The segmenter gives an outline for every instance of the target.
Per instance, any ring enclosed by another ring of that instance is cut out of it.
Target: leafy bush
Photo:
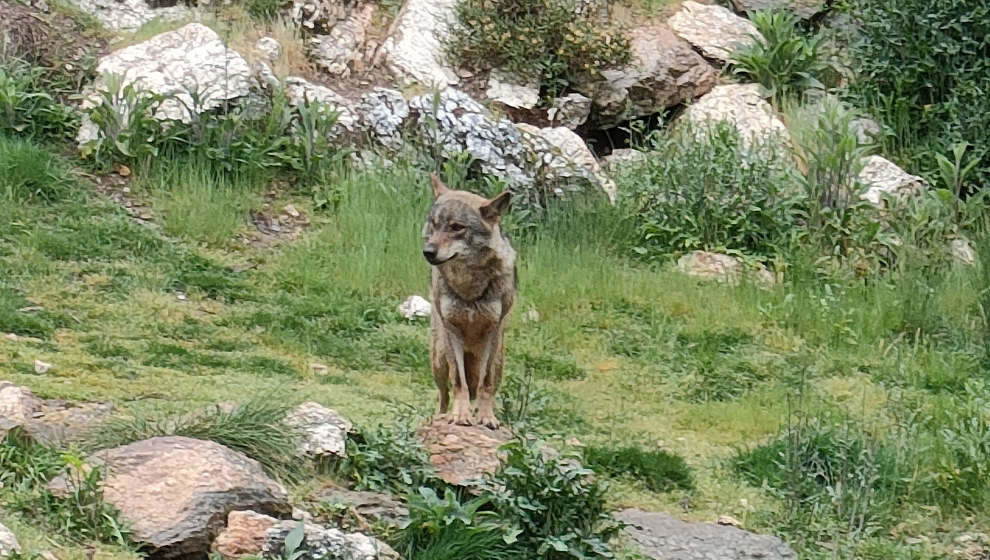
[[[615,476],[628,476],[641,481],[652,491],[665,492],[678,488],[688,490],[693,488],[694,484],[690,470],[683,458],[665,451],[645,451],[637,447],[628,446],[619,448],[605,447],[589,447],[584,450],[585,461],[589,467],[601,470]]]
[[[83,472],[81,459],[71,454],[62,454],[55,450],[39,445],[15,429],[0,441],[0,487],[6,488],[9,501],[3,505],[36,519],[49,529],[77,542],[95,540],[123,545],[128,545],[129,531],[118,519],[117,510],[104,501],[100,485],[103,472],[96,468]],[[62,471],[69,473],[69,487],[64,496],[54,494],[45,487],[49,480]]]
[[[452,26],[447,46],[448,56],[456,65],[486,69],[503,69],[523,78],[537,81],[553,95],[585,76],[593,75],[602,69],[627,63],[631,57],[628,41],[618,29],[604,27],[589,15],[579,15],[573,0],[459,0],[455,10],[456,20]]]
[[[745,145],[738,131],[726,122],[704,130],[682,129],[679,134],[655,135],[644,162],[626,167],[618,178],[619,190],[634,217],[637,231],[637,253],[651,259],[696,249],[745,252],[753,255],[768,256],[783,252],[801,216],[801,198],[790,176],[764,145]]]
[[[963,141],[970,143],[969,152],[979,161],[967,187],[987,184],[990,180],[990,152],[979,150],[985,143],[986,132],[990,127],[990,53],[990,5],[980,0],[853,0],[850,11],[858,33],[852,45],[853,61],[857,76],[851,87],[863,105],[896,131],[885,151],[899,154],[903,164],[935,181],[940,179],[933,154],[949,152],[952,144]]]
[[[553,455],[545,451],[543,441],[521,437],[502,446],[506,454],[505,462],[500,470],[485,481],[484,488],[500,518],[518,530],[517,541],[518,558],[555,560],[568,559],[614,558],[608,541],[619,532],[622,526],[607,513],[605,498],[606,484],[593,478],[593,471],[582,466],[576,453]]]
[[[338,466],[339,473],[354,482],[356,489],[388,490],[401,494],[411,493],[423,487],[432,488],[437,486],[438,479],[428,460],[428,455],[422,444],[416,437],[412,418],[398,417],[389,428],[380,424],[370,430],[363,430],[357,435],[348,440],[347,456]]]
[[[409,519],[402,529],[397,546],[403,557],[412,560],[457,560],[468,558],[479,560],[508,560],[517,557],[512,553],[509,545],[513,542],[515,531],[495,521],[495,512],[480,510],[490,502],[488,497],[479,497],[462,504],[452,490],[446,489],[442,500],[431,488],[420,488],[416,494],[411,494],[408,500]]]
[[[24,134],[39,138],[50,139],[66,139],[71,131],[75,129],[78,119],[72,109],[62,104],[45,90],[43,78],[44,70],[17,59],[10,59],[0,55],[0,132]]]
[[[782,11],[756,11],[749,16],[762,38],[756,36],[752,43],[735,51],[731,58],[732,73],[762,85],[778,101],[801,94],[805,89],[824,88],[819,78],[829,67],[822,49],[823,39],[821,35],[807,36],[799,27],[800,18],[790,13]]]

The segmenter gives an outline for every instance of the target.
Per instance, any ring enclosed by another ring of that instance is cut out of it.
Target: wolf
[[[507,318],[514,304],[518,288],[515,251],[500,225],[500,219],[510,205],[511,193],[506,191],[490,199],[466,191],[449,189],[436,174],[430,174],[434,199],[423,228],[423,255],[431,267],[431,298],[432,302],[430,348],[432,373],[438,389],[437,415],[451,423],[468,425],[475,424],[470,401],[477,401],[477,423],[492,429],[500,427],[494,412],[494,397],[502,378],[504,359],[504,331]],[[451,389],[453,394],[453,409],[448,416]]]

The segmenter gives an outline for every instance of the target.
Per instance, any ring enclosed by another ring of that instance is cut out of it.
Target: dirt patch
[[[97,57],[106,52],[108,38],[98,27],[87,23],[84,17],[61,7],[45,10],[8,0],[0,0],[0,54],[7,57],[18,57],[50,70],[75,75],[92,67]],[[38,2],[39,7],[48,8],[44,2]]]

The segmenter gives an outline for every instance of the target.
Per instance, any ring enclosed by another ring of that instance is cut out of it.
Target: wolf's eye
[[[454,223],[449,226],[451,231],[455,233],[457,233],[461,232],[465,230],[465,226],[462,224],[458,223]]]

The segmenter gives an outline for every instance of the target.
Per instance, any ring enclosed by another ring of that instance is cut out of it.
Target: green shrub
[[[801,217],[801,197],[791,176],[773,156],[768,145],[745,145],[738,131],[726,122],[703,131],[682,128],[679,134],[655,135],[644,162],[626,167],[618,177],[619,191],[634,218],[637,231],[636,253],[651,259],[693,250],[739,251],[765,257],[783,252]]]
[[[7,501],[3,505],[39,521],[45,527],[77,543],[94,540],[127,546],[130,532],[118,519],[118,512],[109,504],[104,501],[100,485],[103,472],[96,468],[83,473],[81,459],[71,454],[64,454],[35,442],[15,429],[0,440],[0,487],[4,488]],[[60,472],[67,472],[69,479],[68,491],[63,496],[54,494],[46,488],[47,483]]]
[[[420,488],[418,492],[408,497],[409,519],[401,530],[396,548],[409,560],[458,560],[467,558],[479,560],[508,560],[517,557],[511,553],[510,545],[515,531],[497,522],[495,512],[480,509],[489,503],[489,497],[474,498],[462,504],[452,490],[446,489],[442,500],[431,488]]]
[[[593,478],[593,471],[580,465],[580,457],[577,453],[549,454],[544,448],[544,442],[521,437],[506,444],[502,448],[507,454],[501,470],[486,479],[484,488],[501,520],[515,527],[518,531],[516,547],[519,558],[552,560],[575,559],[614,558],[608,542],[622,529],[607,511],[605,497],[607,487],[604,482]]]
[[[388,490],[401,494],[416,492],[422,487],[435,488],[439,480],[428,460],[428,454],[415,434],[414,419],[409,417],[398,417],[389,428],[381,424],[371,429],[362,430],[347,441],[347,456],[337,467],[338,473],[352,481],[357,489]]]
[[[990,122],[990,50],[990,5],[980,0],[852,0],[850,12],[858,33],[852,45],[852,59],[857,76],[851,87],[862,105],[894,129],[894,135],[888,139],[885,153],[898,154],[901,164],[933,181],[940,180],[934,154],[950,152],[953,144],[964,141],[970,144],[970,153],[979,160],[967,188],[990,183],[990,153],[983,149]]]
[[[485,69],[503,69],[524,78],[537,81],[553,95],[561,92],[568,86],[587,76],[592,76],[601,69],[624,64],[631,59],[628,41],[619,30],[603,26],[588,15],[578,15],[574,1],[568,0],[459,0],[447,47],[448,55],[456,65]]]
[[[825,89],[820,79],[829,67],[822,49],[823,39],[821,35],[808,36],[799,28],[800,18],[788,12],[780,11],[756,11],[749,16],[762,38],[755,37],[752,43],[735,51],[731,58],[732,73],[762,85],[778,102],[788,97],[798,96],[806,89]]]
[[[637,447],[589,447],[584,450],[584,456],[587,466],[604,471],[614,476],[628,476],[643,482],[648,489],[658,492],[667,492],[678,488],[686,490],[692,489],[694,485],[690,470],[683,458],[665,451],[645,451]]]
[[[0,53],[0,133],[29,135],[36,138],[65,140],[78,123],[78,119],[72,109],[62,104],[50,93],[45,91],[44,70],[17,59],[6,58]]]

